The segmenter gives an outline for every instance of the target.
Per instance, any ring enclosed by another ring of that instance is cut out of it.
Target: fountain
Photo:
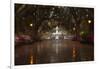
[[[61,32],[59,32],[59,27],[57,25],[55,29],[56,31],[56,32],[52,34],[55,36],[55,39],[59,39],[59,35],[61,35]]]

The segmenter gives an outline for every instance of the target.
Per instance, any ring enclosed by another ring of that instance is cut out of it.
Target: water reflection
[[[28,63],[31,64],[36,64],[36,49],[35,51],[33,47],[30,47],[30,49],[28,55],[28,61],[29,59]],[[27,55],[26,54],[26,56],[27,56]]]
[[[33,56],[31,56],[30,59],[30,64],[33,64]]]
[[[72,55],[73,61],[75,61],[76,55],[76,48],[75,47],[71,48],[73,49],[72,52],[73,54]]]
[[[89,60],[87,61],[92,60],[93,60],[93,46],[88,46],[90,45],[84,46],[86,45],[81,44],[78,42],[73,41],[69,40],[42,40],[44,41],[37,42],[29,45],[17,46],[15,49],[15,63],[16,65],[35,64],[50,63],[65,62],[80,61],[85,61],[82,59]]]

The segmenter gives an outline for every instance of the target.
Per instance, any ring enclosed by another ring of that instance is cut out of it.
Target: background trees
[[[15,4],[15,33],[24,33],[29,34],[36,37],[36,36],[39,37],[41,33],[42,32],[49,31],[53,29],[54,27],[58,26],[62,27],[67,31],[73,34],[76,34],[78,37],[82,31],[89,32],[93,32],[94,28],[94,10],[93,8],[89,8],[75,7],[58,6],[50,6],[40,5],[36,5],[20,4]]]

